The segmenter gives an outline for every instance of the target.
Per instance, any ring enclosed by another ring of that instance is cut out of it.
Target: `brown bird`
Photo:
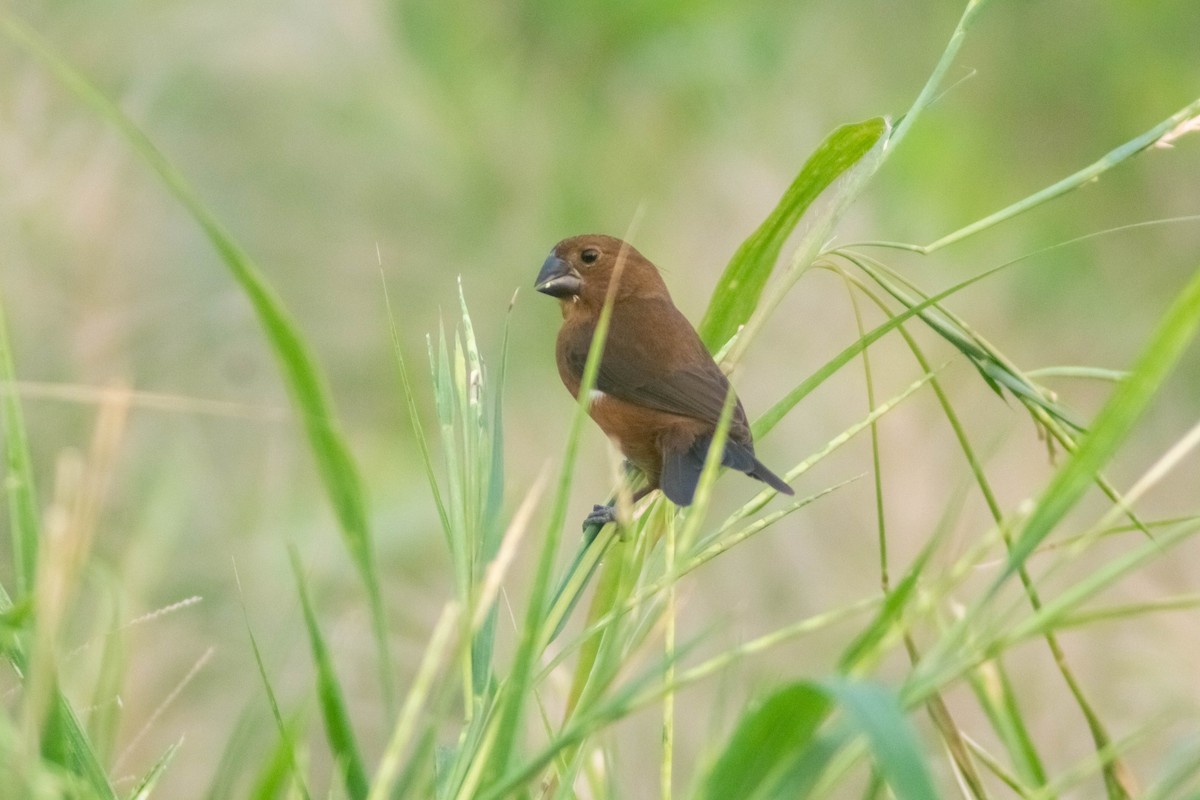
[[[589,415],[616,444],[628,460],[645,474],[648,485],[633,496],[635,501],[657,488],[680,507],[690,504],[731,385],[685,316],[676,308],[656,267],[629,244],[607,235],[583,235],[559,241],[545,261],[535,283],[535,290],[559,299],[564,322],[557,336],[556,357],[560,377],[572,396],[577,396],[593,335],[614,275],[617,281],[611,320],[589,408]],[[755,457],[751,431],[742,405],[736,398],[721,462],[791,496],[793,490]],[[583,524],[604,524],[614,520],[613,507],[597,505]]]

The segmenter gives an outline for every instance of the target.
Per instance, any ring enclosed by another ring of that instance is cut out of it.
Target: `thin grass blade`
[[[6,465],[5,487],[9,502],[9,521],[15,567],[16,598],[29,594],[35,581],[39,535],[38,507],[33,480],[32,464],[26,430],[18,393],[15,388],[16,376],[2,301],[0,297],[0,381],[3,385],[3,397],[0,401],[0,417],[3,423]],[[9,605],[6,598],[0,609],[5,611]]]
[[[17,393],[14,389],[15,375],[3,312],[3,302],[0,298],[0,382],[5,385],[0,413],[4,432],[7,466],[5,480],[10,506],[10,520],[19,601],[33,592],[37,563],[37,545],[40,535],[39,515],[27,435]],[[43,742],[44,754],[80,777],[91,792],[103,800],[115,800],[116,795],[100,762],[70,703],[55,685]],[[23,621],[8,639],[5,648],[10,662],[22,673],[27,670],[28,660],[22,642]],[[6,590],[0,585],[0,612],[9,612],[15,608]],[[28,606],[23,600],[13,618],[20,621]],[[0,15],[0,26],[6,26],[7,20]]]
[[[392,347],[405,404],[425,470],[441,525],[447,538],[450,536],[450,522],[437,480],[428,439],[425,433],[418,408],[414,389],[410,380],[400,341],[399,333],[385,283],[383,289],[385,303],[388,313]]]
[[[272,764],[282,755],[286,755],[288,768],[297,792],[305,800],[311,800],[297,754],[296,741],[293,730],[294,725],[285,724],[273,686],[268,676],[259,646],[250,624],[248,614],[240,596],[240,578],[239,580],[239,600],[242,604],[243,619],[260,679],[264,688],[275,724],[280,737],[275,757],[270,760]]]
[[[294,547],[289,547],[289,555],[297,585],[317,675],[317,693],[326,733],[335,760],[338,764],[347,793],[351,800],[365,800],[369,788],[365,769],[355,739],[349,713],[346,707],[340,683],[337,677],[329,650],[321,633],[312,607],[299,557]]]
[[[294,744],[301,722],[294,720],[284,728],[284,735],[280,737],[265,758],[260,757],[260,764],[251,788],[245,796],[250,800],[276,800],[281,797],[287,798],[289,788],[301,797],[308,798],[307,789],[296,779],[300,770]]]
[[[162,776],[184,741],[181,739],[170,746],[164,754],[138,784],[130,796],[130,800],[149,800],[158,781]]]

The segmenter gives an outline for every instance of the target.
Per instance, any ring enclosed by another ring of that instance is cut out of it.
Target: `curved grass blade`
[[[757,307],[763,291],[784,246],[804,213],[823,191],[874,147],[887,130],[887,123],[881,116],[861,122],[842,125],[829,134],[808,159],[775,208],[759,228],[746,239],[735,253],[718,282],[707,310],[699,327],[700,336],[710,351],[714,351],[732,337],[740,325],[745,324]]]
[[[816,684],[801,682],[779,689],[741,719],[731,738],[709,772],[698,795],[701,800],[725,800],[729,798],[766,798],[778,796],[778,788],[792,771],[797,761],[813,745],[816,732],[831,714],[835,705],[829,693]]]
[[[986,348],[974,337],[951,319],[944,318],[933,312],[947,313],[936,303],[933,309],[923,308],[919,314],[920,318],[944,339],[962,353],[976,368],[987,385],[1002,397],[1001,386],[1008,388],[1023,404],[1036,406],[1052,417],[1077,431],[1084,431],[1083,426],[1072,418],[1069,412],[1048,398],[1043,393]],[[874,259],[846,250],[839,250],[835,253],[841,256],[864,272],[890,295],[910,309],[918,305],[924,306],[887,277]]]
[[[383,283],[384,302],[388,313],[391,340],[403,397],[418,447],[444,535],[449,539],[451,533],[449,517],[437,480],[430,448],[417,405],[415,392],[411,383],[401,347],[399,333],[387,288],[386,279]]]
[[[698,796],[703,800],[715,800],[733,797],[760,800],[808,796],[813,783],[828,762],[849,740],[837,734],[827,740],[817,737],[817,732],[837,707],[843,711],[850,732],[864,735],[879,772],[900,800],[924,800],[937,796],[924,758],[915,743],[917,738],[895,695],[879,684],[838,678],[820,682],[802,681],[780,688],[755,709],[744,716],[705,781]]]
[[[824,686],[845,713],[850,724],[856,731],[865,735],[876,765],[898,800],[925,800],[939,796],[934,789],[925,759],[916,745],[917,737],[894,694],[881,685],[874,683],[839,679],[824,682]]]
[[[367,591],[378,652],[383,693],[388,710],[395,706],[382,598],[371,544],[365,495],[359,472],[335,420],[333,407],[320,370],[289,313],[248,254],[244,252],[202,202],[184,178],[134,122],[33,30],[10,15],[0,15],[0,27],[18,46],[42,62],[63,85],[119,131],[137,155],[156,173],[168,190],[197,223],[254,308],[293,399],[347,547]]]

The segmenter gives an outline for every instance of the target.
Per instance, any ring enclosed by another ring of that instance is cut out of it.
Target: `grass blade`
[[[364,766],[357,747],[350,718],[328,648],[320,631],[311,603],[297,552],[294,547],[289,547],[289,554],[299,593],[317,675],[317,694],[329,743],[340,769],[347,793],[351,800],[365,800],[368,793],[368,783]]]
[[[1009,578],[1074,505],[1105,464],[1110,460],[1192,339],[1200,322],[1200,270],[1197,271],[1161,320],[1130,372],[1098,414],[1090,432],[1045,489],[1015,539],[1007,567],[995,585]]]
[[[411,383],[401,347],[399,334],[387,289],[386,281],[383,281],[383,291],[385,304],[388,314],[392,346],[402,392],[409,418],[418,447],[444,535],[449,539],[450,535],[450,523],[447,510],[436,477],[431,452],[418,409],[415,392]]]
[[[812,745],[816,732],[834,710],[834,703],[829,693],[813,683],[801,682],[779,689],[743,717],[704,781],[698,797],[702,800],[725,800],[729,798],[758,798],[775,796],[772,789],[782,781],[795,763]]]
[[[13,390],[15,376],[2,302],[0,298],[0,382],[6,386],[0,412],[6,445],[6,468],[5,481],[10,503],[10,525],[12,532],[19,601],[33,593],[37,562],[37,545],[40,525],[28,440],[17,392]],[[105,800],[115,800],[115,795],[106,773],[72,707],[55,682],[46,728],[43,734],[43,755],[78,775],[96,796]],[[4,649],[17,671],[23,674],[27,671],[28,661],[18,630],[14,630]],[[9,612],[14,606],[6,590],[0,585],[0,613]],[[31,608],[22,600],[17,618]]]
[[[914,248],[917,252],[928,254],[994,226],[1096,180],[1105,172],[1158,143],[1184,123],[1200,114],[1200,99],[1197,99],[1142,134],[1117,147],[1095,162],[1051,185],[1011,205],[922,247]]]
[[[274,764],[282,755],[286,755],[296,790],[304,800],[311,800],[296,753],[295,738],[291,727],[285,723],[272,685],[268,676],[256,638],[253,632],[241,593],[240,578],[237,578],[241,608],[255,663],[267,697],[275,724],[280,735],[280,739],[275,756],[269,763]]]
[[[917,738],[894,694],[880,684],[839,679],[824,684],[846,714],[851,726],[866,737],[876,765],[898,800],[926,800],[937,796],[924,758],[916,746]]]
[[[368,595],[379,658],[381,685],[388,710],[395,707],[382,598],[371,543],[365,494],[356,465],[335,420],[333,407],[322,375],[296,325],[254,261],[240,247],[198,197],[183,176],[155,146],[146,134],[123,112],[33,30],[9,14],[0,16],[0,29],[21,48],[42,62],[69,91],[89,106],[124,137],[135,153],[151,168],[201,229],[255,310],[294,401],[347,548],[359,572]]]
[[[35,579],[39,536],[38,508],[33,480],[32,462],[18,393],[15,389],[16,376],[3,307],[3,298],[0,296],[0,380],[4,385],[2,405],[0,409],[5,441],[6,476],[5,487],[9,502],[10,529],[15,566],[16,598],[21,598],[31,591]],[[3,602],[0,611],[6,609],[9,603]]]
[[[759,228],[746,239],[736,252],[720,278],[699,328],[700,335],[710,351],[714,351],[731,338],[740,325],[744,324],[759,305],[759,300],[785,243],[808,208],[827,187],[871,150],[888,128],[884,118],[876,117],[862,122],[843,125],[833,131],[814,151],[775,208]]]
[[[169,747],[165,753],[140,782],[130,796],[130,800],[149,800],[155,786],[170,763],[184,740],[181,739]]]

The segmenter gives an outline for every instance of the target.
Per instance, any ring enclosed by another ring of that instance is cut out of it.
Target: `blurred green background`
[[[513,292],[506,426],[510,509],[544,464],[557,465],[571,410],[552,363],[557,307],[529,289],[541,261],[557,239],[583,232],[623,233],[641,209],[635,244],[662,268],[679,306],[697,321],[726,260],[769,211],[812,148],[838,123],[904,111],[919,90],[963,8],[955,2],[717,0],[525,2],[17,3],[10,5],[138,122],[264,270],[314,346],[370,489],[400,674],[410,675],[435,614],[452,591],[443,545],[397,387],[381,279],[387,282],[405,355],[426,401],[424,335],[455,319],[459,275],[492,371]],[[343,680],[354,689],[367,753],[377,753],[390,722],[378,716],[365,606],[254,313],[196,226],[120,138],[7,39],[0,46],[0,284],[20,375],[27,382],[86,387],[122,382],[139,390],[240,404],[229,415],[135,407],[105,507],[82,601],[99,619],[136,617],[193,595],[203,602],[126,630],[129,674],[122,696],[121,769],[140,774],[181,734],[187,741],[163,783],[164,797],[202,797],[236,729],[250,764],[275,738],[241,618],[239,590],[288,708],[310,707],[310,667],[283,543],[296,541],[311,571]],[[917,126],[851,214],[838,239],[929,242],[1078,169],[1200,95],[1200,3],[993,0],[951,72],[950,89]],[[1123,368],[1200,257],[1200,222],[1142,228],[1041,254],[955,298],[951,306],[1023,368],[1080,363]],[[692,630],[726,643],[871,592],[878,583],[869,481],[862,481],[704,571],[691,585],[686,614]],[[1149,151],[1080,192],[930,258],[887,257],[926,289],[940,289],[983,269],[1076,236],[1130,223],[1200,213],[1200,136],[1167,151]],[[1194,614],[1114,626],[1070,643],[1083,679],[1119,735],[1127,721],[1200,704],[1193,671],[1200,655]],[[752,417],[857,335],[845,293],[836,278],[818,272],[800,284],[735,378]],[[891,515],[902,558],[922,543],[962,482],[962,464],[931,397],[899,411],[883,428]],[[958,363],[948,377],[1009,509],[1052,469],[1032,427]],[[679,737],[685,773],[754,689],[780,677],[823,673],[836,655],[816,641],[738,667],[746,681],[697,690],[696,726]],[[858,368],[805,402],[760,448],[764,462],[786,470],[867,411]],[[26,386],[26,410],[43,501],[51,496],[61,453],[88,446],[97,406],[43,398],[44,387]],[[1036,731],[1065,764],[1089,752],[1043,650],[1018,649]],[[1182,366],[1113,478],[1126,484],[1195,420],[1200,360]],[[589,431],[572,520],[608,491],[612,459],[599,433]],[[806,494],[870,469],[865,441],[804,480]],[[1159,514],[1192,510],[1195,461],[1149,500]],[[629,723],[617,729],[635,798],[640,749],[655,747],[656,728]],[[1195,588],[1182,559],[1138,577],[1152,596]],[[884,345],[876,359],[885,395],[916,376],[902,349]],[[1160,675],[1129,675],[1119,653],[1171,642]],[[1069,381],[1054,386],[1085,418],[1106,397],[1108,386]],[[171,703],[155,711],[210,647],[214,656]],[[964,543],[986,528],[972,501],[960,529]],[[744,498],[753,487],[729,478],[722,496]],[[0,579],[13,578],[5,536]],[[83,624],[72,643],[83,645],[95,631]]]

